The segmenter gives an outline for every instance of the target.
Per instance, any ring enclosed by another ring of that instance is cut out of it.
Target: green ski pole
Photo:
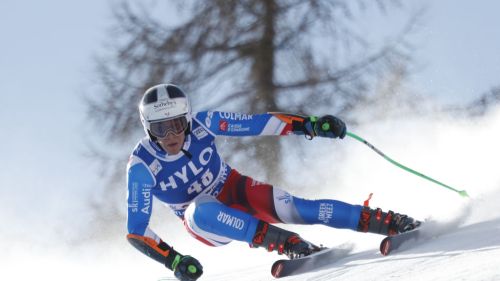
[[[413,174],[418,176],[444,187],[457,193],[463,197],[469,197],[469,196],[465,190],[458,190],[454,188],[436,180],[423,174],[405,166],[395,161],[387,156],[382,152],[364,139],[351,132],[347,132],[346,135],[359,141],[363,143],[373,150],[378,154],[391,163],[400,168]]]

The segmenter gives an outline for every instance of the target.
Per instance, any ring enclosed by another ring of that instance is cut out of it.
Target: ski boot
[[[285,254],[290,259],[295,259],[301,257],[307,256],[323,249],[303,239],[297,234],[277,227],[263,221],[260,221],[252,242],[251,247],[264,247],[270,252],[276,250],[280,255]]]
[[[388,236],[392,236],[412,230],[420,226],[421,222],[403,214],[395,213],[393,211],[383,212],[380,208],[372,209],[368,206],[364,206],[361,213],[360,219],[358,225],[358,231],[362,232],[366,232],[380,234]]]

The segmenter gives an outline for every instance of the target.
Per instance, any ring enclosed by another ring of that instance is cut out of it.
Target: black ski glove
[[[331,115],[326,115],[319,118],[314,116],[310,116],[309,118],[304,121],[304,127],[308,135],[312,137],[316,136],[332,138],[336,138],[338,137],[342,139],[345,137],[347,131],[346,126],[344,122],[338,118]]]
[[[174,271],[174,274],[178,280],[183,281],[195,281],[201,276],[203,272],[203,268],[199,261],[192,257],[188,255],[184,256],[177,254],[174,258],[170,266],[166,265],[166,266]]]

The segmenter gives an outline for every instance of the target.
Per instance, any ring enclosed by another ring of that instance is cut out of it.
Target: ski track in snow
[[[314,272],[278,279],[287,281],[298,280],[324,281],[329,280],[441,280],[500,280],[500,270],[498,266],[500,259],[500,218],[489,221],[481,222],[461,227],[426,241],[417,242],[408,249],[396,252],[389,256],[384,257],[375,249],[352,254]],[[266,267],[257,267],[229,274],[206,274],[202,280],[276,280],[270,274],[270,266]]]

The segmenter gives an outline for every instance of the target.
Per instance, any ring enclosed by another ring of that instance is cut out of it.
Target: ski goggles
[[[188,128],[188,123],[186,118],[187,117],[183,116],[178,118],[162,121],[156,122],[150,124],[150,131],[152,135],[158,138],[165,138],[169,133],[173,133],[174,135],[178,135],[184,132]]]

